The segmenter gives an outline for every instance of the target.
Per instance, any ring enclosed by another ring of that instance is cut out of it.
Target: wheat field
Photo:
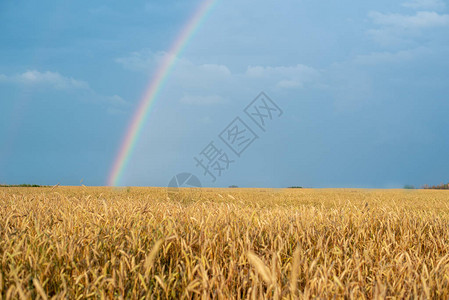
[[[288,299],[329,298],[364,299],[397,298],[449,298],[449,193],[445,191],[416,190],[302,189],[220,189],[184,190],[168,194],[165,188],[146,188],[58,187],[54,188],[0,188],[0,296],[4,299],[76,299],[87,298],[104,299],[115,298],[134,299],[143,298],[166,299]]]

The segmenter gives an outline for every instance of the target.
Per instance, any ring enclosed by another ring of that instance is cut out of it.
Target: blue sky
[[[449,83],[449,3],[443,0],[361,1],[331,1],[291,0],[281,1],[218,1],[180,55],[149,116],[120,184],[125,185],[166,186],[173,175],[182,172],[191,172],[198,176],[204,186],[239,186],[284,187],[288,186],[389,188],[412,184],[418,186],[449,181]],[[130,120],[154,72],[178,34],[201,1],[134,1],[130,4],[119,1],[50,1],[28,2],[7,0],[0,3],[0,183],[18,184],[23,183],[78,185],[104,185]],[[206,176],[193,160],[212,140],[224,151],[231,153],[217,135],[238,115],[260,136],[214,183]],[[283,115],[269,123],[266,132],[260,131],[242,111],[262,90],[283,109]]]

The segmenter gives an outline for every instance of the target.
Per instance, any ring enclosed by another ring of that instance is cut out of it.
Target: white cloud
[[[126,69],[137,71],[148,71],[156,67],[158,63],[160,63],[166,54],[163,52],[154,53],[149,50],[144,50],[140,51],[133,52],[126,56],[117,58],[114,60],[121,65]]]
[[[239,74],[232,73],[227,66],[216,64],[195,64],[187,59],[181,58],[168,57],[169,53],[161,52],[156,53],[146,50],[134,52],[127,56],[118,58],[115,61],[127,69],[135,71],[155,71],[157,67],[167,59],[176,59],[174,70],[171,77],[178,80],[183,87],[199,86],[203,87],[210,83],[219,81],[223,82],[229,80],[239,78],[239,80],[261,80],[270,82],[275,86],[284,88],[303,87],[305,83],[316,81],[320,74],[318,70],[308,66],[300,64],[292,66],[278,66],[274,67],[268,66],[249,66],[244,74]]]
[[[11,75],[0,74],[0,83],[18,86],[22,88],[38,88],[44,91],[52,90],[65,91],[69,91],[82,99],[90,101],[106,106],[108,113],[125,112],[129,107],[129,103],[121,97],[117,95],[109,96],[100,94],[91,88],[87,82],[64,76],[57,72],[47,71],[43,72],[35,70],[29,70],[22,73]]]
[[[225,66],[224,65],[210,64],[202,64],[204,65],[200,65],[199,68],[200,70],[206,73],[214,73],[218,75],[225,76],[229,76],[231,75],[231,71]]]
[[[402,3],[402,6],[413,9],[417,10],[421,9],[430,10],[439,10],[445,8],[445,3],[441,0],[413,0],[408,2]]]
[[[121,115],[125,113],[126,111],[120,108],[112,107],[108,107],[106,111],[108,114],[113,115]]]
[[[172,69],[170,72],[170,82],[176,82],[178,88],[187,89],[194,89],[201,88],[203,91],[215,83],[220,81],[223,83],[232,77],[231,71],[225,65],[211,64],[196,64],[191,61],[184,58],[179,58],[168,53],[164,52],[153,52],[149,50],[143,50],[130,53],[128,56],[117,58],[115,61],[121,65],[126,69],[133,71],[142,72],[149,75],[154,75],[162,65],[166,64],[169,61],[174,61]]]
[[[415,39],[420,37],[429,32],[430,29],[445,27],[449,26],[449,14],[442,14],[432,11],[419,11],[412,15],[406,15],[394,13],[390,14],[385,14],[378,12],[370,12],[369,16],[371,20],[379,28],[372,29],[367,31],[368,35],[372,37],[373,40],[384,46],[399,44],[411,44]]]
[[[124,106],[128,105],[128,102],[127,102],[121,97],[117,95],[115,95],[107,97],[107,102],[108,102],[115,105],[120,106]]]
[[[385,14],[378,12],[370,12],[369,16],[375,24],[378,24],[384,26],[401,28],[406,29],[423,28],[427,28],[445,26],[449,25],[449,14],[439,14],[435,12],[424,11],[420,11],[413,15],[391,14]]]
[[[59,90],[76,89],[89,89],[89,85],[83,81],[74,79],[70,77],[66,77],[56,72],[52,72],[48,71],[44,72],[40,72],[36,70],[29,70],[23,73],[15,75],[7,76],[3,74],[0,74],[0,81],[10,83],[17,84],[30,87],[37,86],[44,86]]]
[[[297,80],[282,80],[277,83],[277,87],[284,88],[298,88],[303,87],[301,81]]]
[[[181,98],[180,102],[182,103],[194,105],[207,105],[224,103],[226,102],[221,96],[215,95],[200,96],[198,95],[186,95]]]
[[[304,88],[305,85],[311,83],[313,84],[319,81],[320,75],[319,71],[311,67],[300,64],[293,66],[281,66],[275,67],[251,66],[247,68],[246,75],[250,78],[254,78],[267,79],[271,81],[276,83],[276,87],[281,88]]]
[[[358,55],[354,58],[353,62],[360,65],[372,65],[388,63],[398,63],[406,61],[410,61],[414,59],[419,56],[431,54],[431,50],[427,48],[423,47],[419,47],[419,48],[407,50],[404,50],[396,52],[375,52],[368,54]]]
[[[367,34],[376,42],[383,46],[397,45],[402,44],[407,44],[409,41],[407,37],[403,34],[399,33],[394,30],[386,28],[382,28],[384,29],[372,29],[367,31]]]
[[[192,105],[209,105],[225,103],[227,99],[235,98],[230,96],[234,90],[240,90],[243,86],[245,90],[261,89],[269,90],[272,89],[281,89],[316,88],[320,86],[321,76],[321,71],[305,65],[300,64],[289,66],[248,66],[244,72],[238,73],[232,72],[227,66],[219,64],[198,64],[184,58],[169,57],[167,53],[144,50],[135,52],[127,56],[117,58],[116,61],[126,69],[141,72],[154,74],[159,66],[167,59],[172,59],[176,60],[167,85],[167,93],[176,94],[181,103]]]
[[[121,65],[126,69],[134,71],[153,72],[168,60],[174,60],[174,67],[176,70],[175,75],[181,75],[191,77],[192,72],[198,76],[199,74],[208,76],[227,76],[231,75],[231,71],[224,65],[210,64],[196,64],[186,59],[176,57],[169,53],[161,51],[159,52],[153,52],[149,50],[142,50],[140,51],[133,52],[126,56],[115,59],[115,61]]]
[[[258,66],[249,66],[247,69],[246,74],[252,77],[256,77],[279,76],[307,76],[311,75],[315,76],[319,73],[313,68],[303,65],[299,64],[294,66],[280,66],[274,67],[266,66],[268,67]]]

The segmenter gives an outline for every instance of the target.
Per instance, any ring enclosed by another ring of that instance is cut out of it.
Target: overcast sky
[[[310,187],[352,187],[389,188],[412,184],[417,186],[449,182],[449,3],[441,0],[365,1],[335,1],[289,0],[283,1],[225,0],[217,1],[183,51],[157,99],[119,184],[125,186],[166,186],[173,175],[182,172],[192,172],[201,180],[203,186],[230,186],[285,187],[295,185]],[[0,2],[0,183],[18,184],[23,183],[78,185],[104,185],[129,123],[158,65],[201,1],[17,1],[5,0]],[[262,90],[282,109],[283,114],[270,120],[263,132],[243,110]],[[237,116],[258,136],[238,157],[218,136]],[[233,161],[214,182],[195,161],[211,141]]]

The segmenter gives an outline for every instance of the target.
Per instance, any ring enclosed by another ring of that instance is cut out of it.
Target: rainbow
[[[158,94],[162,88],[170,72],[174,65],[176,60],[208,13],[216,0],[204,0],[195,11],[181,31],[173,43],[170,49],[163,59],[163,61],[150,81],[148,86],[130,123],[113,164],[112,168],[109,174],[107,184],[110,186],[117,186],[120,181],[121,177],[141,133],[143,127]]]

